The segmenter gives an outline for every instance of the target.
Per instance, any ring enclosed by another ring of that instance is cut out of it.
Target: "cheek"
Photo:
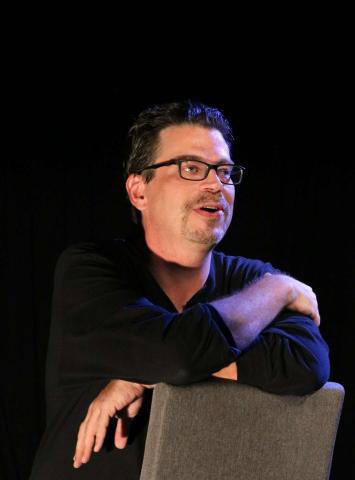
[[[229,206],[230,211],[232,214],[234,206],[235,192],[233,188],[233,191],[229,192],[225,195],[225,198]]]
[[[148,206],[150,214],[151,220],[153,217],[155,222],[163,225],[172,222],[175,216],[176,216],[179,204],[179,199],[175,196],[168,190],[162,188],[154,191],[154,194],[149,196]]]

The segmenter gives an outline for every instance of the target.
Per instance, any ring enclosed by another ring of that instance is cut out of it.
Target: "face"
[[[149,183],[144,185],[144,202],[141,207],[144,228],[147,238],[159,238],[159,242],[168,242],[172,245],[187,241],[204,245],[209,248],[217,244],[223,237],[230,224],[232,218],[235,189],[234,185],[225,185],[220,182],[215,170],[210,170],[207,178],[200,181],[190,181],[180,178],[177,164],[159,168],[154,171],[154,177]],[[228,146],[219,130],[204,128],[200,126],[185,124],[166,128],[160,132],[160,140],[154,163],[158,163],[182,156],[194,156],[208,163],[216,164],[223,163],[232,163]]]

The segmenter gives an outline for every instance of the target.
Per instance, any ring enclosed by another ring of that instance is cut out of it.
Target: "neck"
[[[211,258],[211,250],[207,250],[206,246],[202,246],[198,244],[181,245],[177,248],[172,249],[170,246],[165,248],[152,242],[146,237],[146,243],[151,253],[150,258],[150,269],[156,280],[175,306],[178,311],[181,311],[187,302],[197,291],[203,287],[209,275]]]

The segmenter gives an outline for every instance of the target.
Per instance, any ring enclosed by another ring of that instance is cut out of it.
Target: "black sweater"
[[[163,382],[178,385],[200,381],[236,360],[238,367],[238,382],[252,385],[273,393],[302,395],[318,389],[327,381],[329,374],[328,348],[321,336],[319,330],[310,318],[290,311],[283,311],[266,327],[249,347],[243,351],[237,348],[229,331],[219,314],[209,302],[237,291],[267,272],[278,273],[269,263],[213,252],[209,276],[203,288],[194,295],[179,314],[146,267],[148,252],[141,237],[128,241],[122,239],[97,243],[83,243],[67,248],[59,258],[56,269],[52,308],[52,319],[47,361],[46,393],[47,397],[47,427],[37,454],[30,480],[93,479],[139,479],[150,408],[151,390],[145,390],[143,406],[131,425],[129,443],[123,451],[113,447],[114,421],[111,422],[104,447],[100,453],[95,453],[89,463],[76,470],[72,466],[78,428],[91,402],[111,379],[122,379],[146,384]]]

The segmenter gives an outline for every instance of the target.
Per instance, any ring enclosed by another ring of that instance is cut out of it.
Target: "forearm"
[[[206,304],[201,304],[194,306],[180,314],[174,313],[153,305],[147,301],[142,301],[114,314],[96,330],[91,329],[83,332],[68,329],[65,333],[62,360],[60,365],[63,384],[75,384],[86,380],[88,371],[93,372],[97,378],[104,379],[117,378],[143,384],[153,384],[161,382],[176,384],[192,383],[203,379],[227,365],[235,358],[231,349],[214,319],[219,316],[215,309]],[[90,311],[86,310],[89,317]]]
[[[83,384],[98,379],[102,380],[116,378],[148,385],[163,382],[174,384],[184,384],[202,380],[232,362],[235,356],[232,348],[220,326],[221,316],[209,304],[199,303],[179,313],[171,311],[156,304],[142,294],[135,280],[130,279],[130,270],[121,265],[119,270],[116,263],[97,254],[93,246],[69,248],[61,257],[56,268],[55,283],[52,304],[52,329],[61,332],[59,353],[57,345],[52,342],[49,346],[49,356],[57,365],[51,378],[58,378],[58,382],[53,381],[52,387]]]
[[[238,356],[238,382],[255,386],[269,392],[279,394],[292,394],[301,395],[313,392],[322,386],[329,379],[329,349],[318,328],[310,318],[285,309],[268,327]]]
[[[258,335],[281,311],[288,304],[292,301],[292,290],[288,282],[286,275],[268,275],[239,292],[225,298],[211,302],[211,304],[218,312],[229,329],[238,348],[245,349]]]

